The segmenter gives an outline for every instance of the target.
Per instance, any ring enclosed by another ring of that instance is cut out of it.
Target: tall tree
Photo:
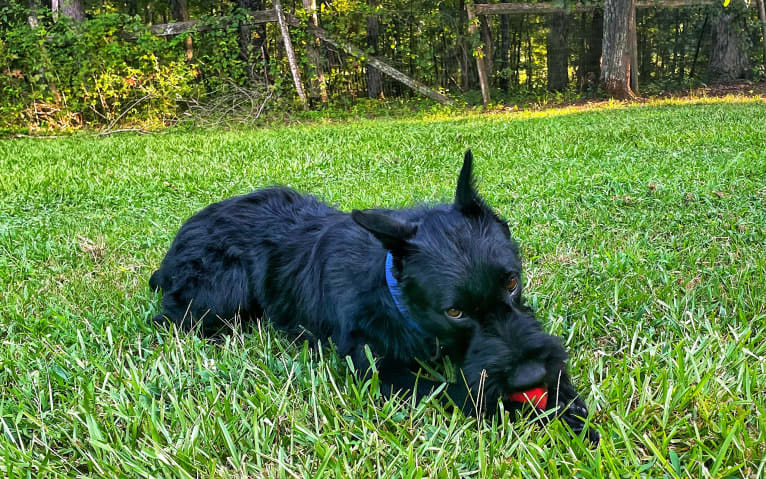
[[[632,56],[631,28],[635,29],[635,21],[633,0],[606,0],[604,6],[604,28],[602,46],[602,60],[600,80],[600,84],[607,94],[616,98],[625,99],[635,97],[631,87],[631,70]]]
[[[190,18],[188,9],[187,0],[170,0],[171,13],[174,19],[179,22],[188,21]],[[193,57],[193,41],[191,36],[187,35],[185,42],[186,57],[187,61],[191,61]]]
[[[744,78],[749,70],[749,63],[743,48],[742,24],[738,24],[742,17],[737,11],[730,7],[727,11],[720,11],[717,16],[713,19],[711,31],[712,35],[712,47],[708,65],[707,76],[709,82],[726,82]]]
[[[481,36],[481,40],[484,46],[483,52],[484,54],[484,67],[487,75],[488,83],[492,81],[494,51],[494,45],[488,19],[484,14],[479,17]]]
[[[500,73],[499,78],[499,86],[502,91],[507,91],[509,86],[510,64],[509,60],[510,50],[510,20],[509,15],[504,14],[500,16],[500,27],[499,64],[499,69]],[[509,0],[502,0],[502,3],[507,3]]]
[[[328,96],[326,86],[326,81],[321,60],[320,49],[321,44],[319,38],[309,38],[306,43],[307,55],[309,62],[309,66],[313,71],[310,76],[310,89],[311,95],[315,97],[318,94],[323,103],[328,102]],[[316,0],[302,0],[303,6],[309,12],[309,24],[318,28],[318,20]]]
[[[766,0],[758,0],[758,6],[759,18],[761,22],[762,30],[762,40],[764,52],[764,63],[766,64]]]
[[[463,90],[471,90],[476,88],[478,75],[474,66],[476,63],[473,57],[473,50],[472,46],[473,34],[465,35],[466,26],[470,27],[472,20],[468,18],[465,0],[458,0],[459,7],[457,12],[458,26],[456,30],[457,38],[457,56],[461,79],[460,85]]]
[[[372,54],[377,56],[379,53],[379,16],[374,12],[378,5],[378,0],[368,0],[367,4],[372,12],[366,19],[366,39],[368,49],[372,51]],[[382,77],[380,72],[368,63],[366,66],[366,75],[368,98],[383,98],[383,92]]]
[[[584,12],[582,25],[589,24],[583,33],[583,45],[578,62],[577,76],[578,78],[578,89],[581,91],[589,90],[595,87],[598,82],[600,71],[600,63],[602,51],[603,29],[603,14],[601,10],[597,8],[593,13],[588,20]]]
[[[549,15],[548,20],[549,32],[547,40],[547,75],[548,89],[552,91],[564,91],[568,85],[568,68],[569,46],[568,42],[569,14],[564,12],[557,12]]]

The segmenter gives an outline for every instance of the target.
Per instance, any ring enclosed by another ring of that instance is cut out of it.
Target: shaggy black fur
[[[574,390],[564,365],[567,355],[558,338],[545,333],[521,298],[521,257],[507,225],[484,203],[473,186],[471,152],[467,152],[459,178],[454,203],[401,210],[376,209],[343,213],[314,199],[281,186],[260,190],[208,206],[183,224],[159,269],[151,276],[150,285],[163,291],[163,314],[153,318],[161,324],[169,320],[184,331],[199,327],[203,335],[215,335],[235,316],[244,322],[266,317],[281,329],[297,334],[304,331],[326,344],[330,338],[341,355],[349,355],[360,372],[370,370],[364,347],[368,345],[375,359],[384,392],[414,392],[420,398],[440,384],[417,378],[418,360],[432,360],[445,356],[460,367],[465,380],[448,385],[446,392],[451,400],[469,414],[497,410],[498,400],[514,392],[545,385],[549,392],[548,409],[555,408],[577,434],[582,431],[587,409]],[[388,251],[393,255],[394,269],[410,319],[397,309],[385,279],[385,264]],[[505,407],[513,411],[523,406],[506,400]],[[589,439],[598,440],[597,432],[588,429]]]

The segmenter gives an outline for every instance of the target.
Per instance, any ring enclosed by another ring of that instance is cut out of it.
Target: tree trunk
[[[569,46],[567,41],[569,25],[569,15],[563,12],[550,14],[548,17],[549,32],[547,46],[547,65],[548,73],[547,77],[548,89],[552,91],[565,91],[568,85],[568,68]]]
[[[414,55],[417,50],[416,45],[414,31],[414,24],[413,13],[411,8],[410,8],[409,15],[407,22],[409,27],[408,44],[408,48],[409,52],[408,59],[409,73],[411,77],[416,77],[416,70],[414,60]],[[413,6],[410,3],[410,7]]]
[[[687,25],[683,24],[681,28],[681,40],[679,48],[679,59],[677,68],[678,74],[678,78],[679,82],[683,81],[685,74],[686,58],[685,60],[686,48],[686,42],[684,38],[687,32]]]
[[[484,56],[485,70],[488,82],[491,84],[492,80],[493,64],[494,50],[494,46],[489,25],[487,16],[484,15],[479,16],[482,43],[484,44]]]
[[[527,79],[526,86],[528,89],[532,89],[533,81],[532,83],[533,77],[534,67],[532,45],[532,29],[531,25],[526,25],[525,32],[527,36],[526,39],[526,73]]]
[[[761,23],[762,29],[762,38],[764,53],[764,64],[766,64],[766,0],[758,0],[759,18]]]
[[[636,16],[636,5],[634,0],[632,3],[630,15],[631,19],[628,26],[629,28],[628,32],[630,63],[630,88],[634,94],[638,93],[638,46],[637,39]]]
[[[304,110],[308,110],[308,101],[303,89],[298,67],[285,17],[279,0],[273,0],[274,8],[276,12],[282,38],[285,48],[285,50],[295,87],[298,95],[303,105]]]
[[[188,9],[187,0],[171,0],[170,3],[171,13],[175,21],[182,22],[190,20]],[[185,42],[186,57],[187,61],[191,61],[193,57],[193,41],[191,35],[187,35]]]
[[[740,31],[735,24],[738,16],[735,12],[721,13],[712,22],[712,45],[707,74],[708,81],[712,83],[728,82],[744,78],[749,71],[749,63],[743,49],[743,41]]]
[[[486,108],[490,100],[489,80],[486,68],[486,63],[484,59],[488,46],[486,45],[479,44],[475,50],[475,54],[478,73],[482,96],[483,104]],[[477,33],[477,20],[474,13],[473,4],[467,4],[466,12],[467,10],[469,25],[468,30],[472,37],[475,37]]]
[[[521,83],[520,77],[521,63],[521,55],[523,47],[523,27],[527,20],[527,15],[523,15],[518,22],[514,34],[514,86],[519,87]]]
[[[238,26],[238,44],[240,56],[245,62],[247,72],[251,81],[255,82],[258,77],[262,75],[264,84],[269,84],[268,75],[268,69],[269,59],[266,40],[266,24],[261,24],[253,26],[243,23]],[[263,0],[237,0],[237,3],[240,8],[248,12],[253,11],[259,11],[264,9],[264,4]],[[260,55],[262,62],[262,67],[258,68],[257,60]]]
[[[607,94],[615,98],[626,99],[634,97],[631,87],[631,26],[635,23],[633,0],[606,0],[604,7],[604,29],[602,47],[602,60],[600,80],[600,84]]]
[[[382,77],[380,72],[369,64],[366,64],[366,70],[367,90],[369,98],[383,98],[384,94],[383,92]],[[373,14],[367,17],[367,31],[366,38],[368,48],[372,50],[372,55],[379,56],[379,18],[377,14]],[[368,6],[374,10],[378,5],[378,0],[368,0]]]
[[[309,39],[306,44],[307,57],[309,62],[309,67],[312,71],[310,73],[310,95],[315,98],[319,96],[323,104],[329,101],[327,92],[325,76],[320,52],[321,44],[319,38],[314,38],[313,41]],[[313,27],[318,27],[318,20],[316,0],[302,0],[303,7],[310,12],[309,18],[309,22]]]
[[[499,54],[500,58],[499,71],[500,71],[499,80],[499,88],[504,91],[507,91],[509,86],[510,64],[509,58],[510,52],[510,20],[509,15],[505,14],[500,16],[500,36],[500,50]],[[507,0],[503,0],[503,2],[507,2]]]
[[[579,29],[580,33],[576,58],[576,65],[575,74],[576,84],[579,90],[583,78],[586,50],[586,32],[588,32],[587,25],[587,13],[582,13],[580,16]]]
[[[600,71],[600,62],[602,49],[603,29],[603,16],[601,10],[595,10],[592,14],[589,27],[586,35],[584,32],[584,47],[583,54],[580,60],[580,64],[578,76],[578,88],[580,92],[592,89],[597,85]]]
[[[467,23],[468,15],[465,0],[458,0],[458,23],[456,47],[457,50],[456,55],[460,70],[460,85],[463,91],[473,90],[476,86],[476,81],[477,75],[474,68],[475,63],[472,54],[472,49],[471,44],[472,34],[465,35],[466,30],[470,20]]]
[[[81,22],[86,19],[84,11],[83,0],[59,0],[59,10],[61,14],[70,18],[76,22]]]
[[[638,68],[639,78],[641,82],[650,81],[652,71],[652,55],[649,35],[641,35],[640,42],[637,46],[637,52],[636,52],[638,63],[641,66]],[[636,28],[643,31],[646,27],[646,13],[636,16]]]

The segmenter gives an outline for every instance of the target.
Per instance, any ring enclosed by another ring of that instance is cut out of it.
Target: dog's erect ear
[[[486,206],[476,190],[472,173],[472,169],[473,157],[470,149],[465,152],[464,162],[458,180],[455,198],[455,208],[463,214],[467,216],[478,216],[486,210]]]
[[[414,236],[417,230],[417,226],[408,222],[402,221],[380,212],[371,210],[353,210],[351,214],[353,220],[359,225],[374,235],[383,245],[387,249],[396,254],[404,254],[408,240]]]

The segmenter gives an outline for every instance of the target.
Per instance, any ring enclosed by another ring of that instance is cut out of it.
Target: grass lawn
[[[172,131],[157,135],[5,140],[0,145],[0,473],[3,477],[99,476],[268,477],[765,477],[766,468],[766,104],[761,100],[729,100],[525,114],[499,114],[375,121],[237,131]],[[465,148],[473,148],[483,196],[507,218],[525,256],[525,291],[547,329],[564,338],[571,353],[571,374],[592,410],[603,441],[595,448],[569,437],[559,423],[546,428],[499,420],[479,421],[443,410],[435,400],[412,404],[380,399],[375,382],[357,382],[346,361],[327,350],[316,353],[263,326],[257,334],[231,336],[222,346],[153,329],[147,323],[160,306],[146,283],[184,220],[209,203],[274,183],[286,184],[347,209],[450,200]]]

